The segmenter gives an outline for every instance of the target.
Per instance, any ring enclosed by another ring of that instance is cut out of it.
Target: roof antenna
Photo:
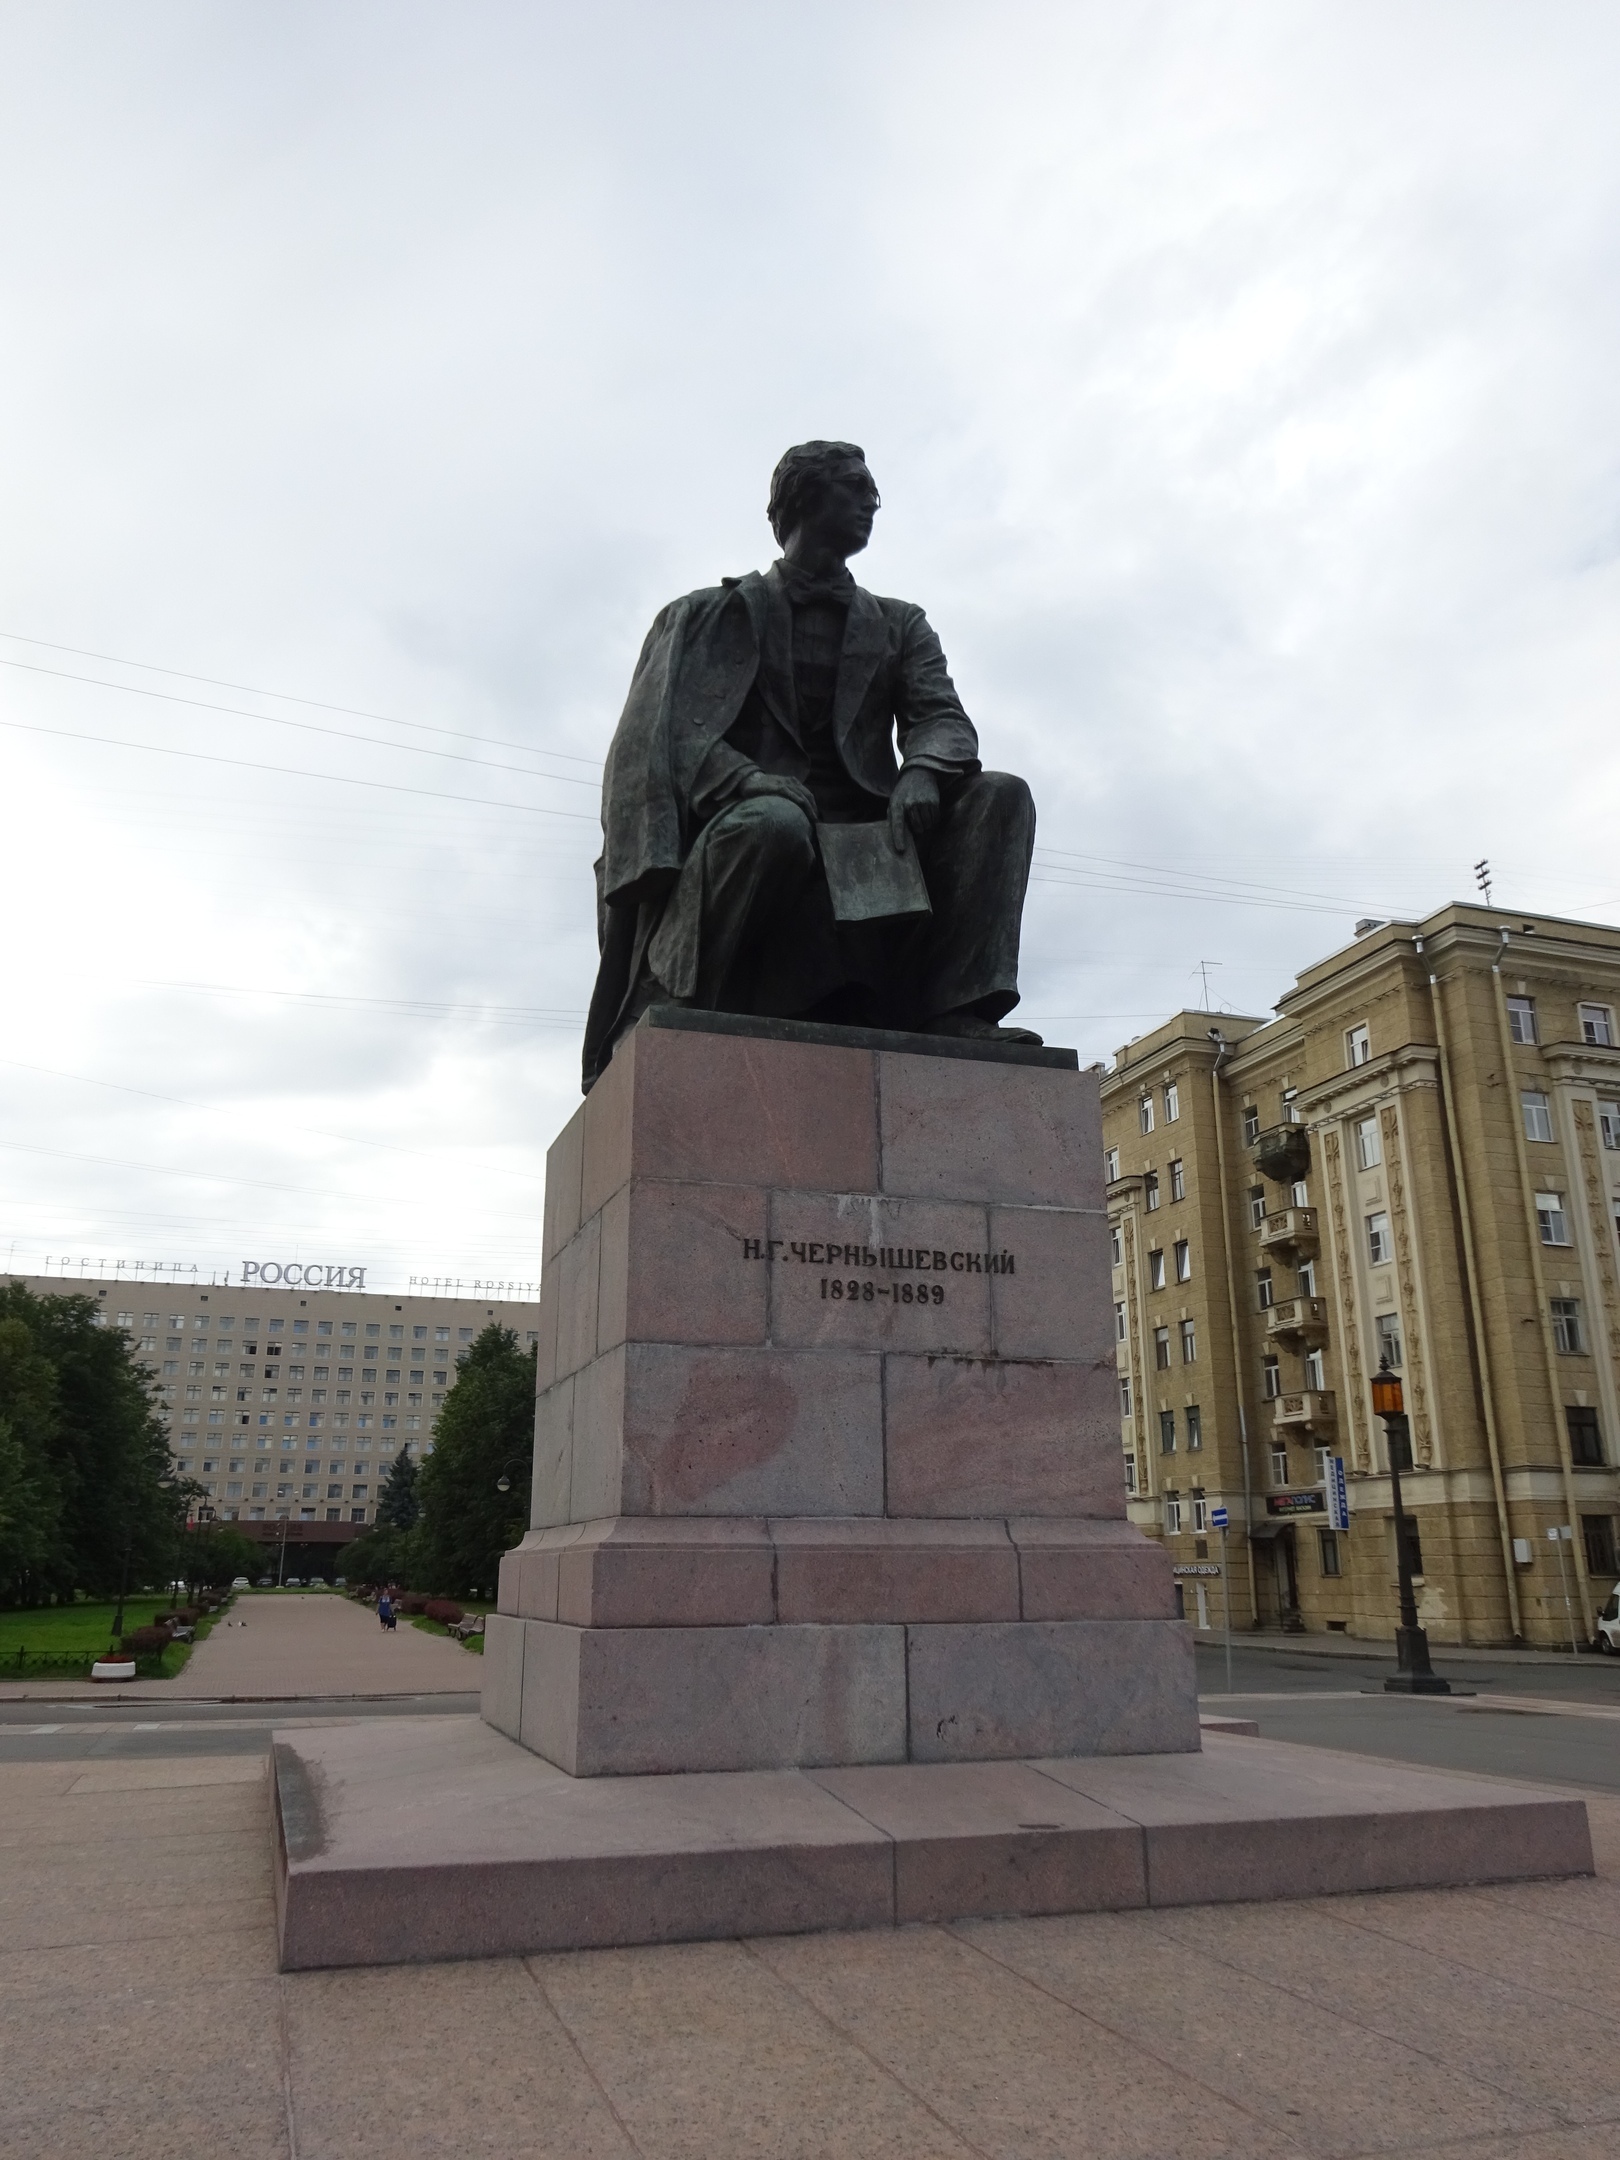
[[[1483,858],[1474,865],[1475,881],[1483,896],[1484,903],[1488,908],[1491,904],[1492,874],[1488,858]]]

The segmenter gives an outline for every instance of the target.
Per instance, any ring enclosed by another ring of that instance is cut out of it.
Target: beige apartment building
[[[454,1379],[455,1359],[491,1321],[513,1329],[525,1347],[537,1341],[538,1304],[483,1297],[373,1293],[338,1286],[364,1271],[248,1264],[254,1275],[273,1273],[274,1282],[192,1284],[50,1275],[20,1277],[37,1295],[80,1294],[96,1299],[108,1325],[125,1329],[153,1377],[154,1393],[178,1473],[195,1480],[220,1518],[261,1537],[323,1547],[346,1542],[375,1519],[379,1483],[402,1446],[416,1455],[431,1451],[434,1417]]]
[[[1388,1640],[1397,1619],[1395,1526],[1384,1427],[1370,1414],[1369,1381],[1384,1359],[1403,1379],[1412,1466],[1400,1465],[1421,1621],[1437,1644],[1589,1643],[1595,1610],[1616,1586],[1620,1467],[1620,929],[1456,904],[1423,921],[1359,925],[1355,941],[1302,974],[1268,1019],[1186,1011],[1119,1051],[1102,1087],[1123,1439],[1132,1518],[1168,1543],[1194,1624],[1218,1629],[1229,1593],[1234,1626],[1326,1630]],[[1350,1527],[1333,1528],[1326,1481],[1335,1455],[1347,1472]],[[1212,1510],[1229,1513],[1226,1578]]]

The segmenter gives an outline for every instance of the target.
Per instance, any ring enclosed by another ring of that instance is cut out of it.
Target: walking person
[[[378,1615],[381,1627],[386,1632],[394,1632],[396,1624],[393,1604],[388,1589],[385,1587],[379,1600]]]

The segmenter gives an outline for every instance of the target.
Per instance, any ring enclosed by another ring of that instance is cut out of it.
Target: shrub
[[[124,1657],[158,1656],[169,1647],[172,1637],[169,1629],[158,1624],[135,1628],[122,1638]]]
[[[426,1595],[412,1592],[404,1594],[397,1602],[397,1610],[407,1618],[426,1614],[430,1601]]]
[[[451,1599],[435,1598],[427,1601],[425,1608],[425,1617],[446,1627],[459,1623],[464,1617],[462,1607]]]

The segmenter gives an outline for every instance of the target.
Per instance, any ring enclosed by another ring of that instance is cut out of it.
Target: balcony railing
[[[1261,1131],[1252,1145],[1253,1158],[1262,1175],[1278,1183],[1293,1184],[1307,1177],[1311,1159],[1309,1135],[1303,1125],[1283,1123]]]
[[[1274,1424],[1278,1427],[1299,1430],[1332,1431],[1336,1425],[1336,1397],[1332,1391],[1305,1391],[1281,1394],[1274,1399]]]
[[[1319,1340],[1327,1334],[1328,1317],[1326,1300],[1319,1297],[1297,1297],[1276,1303],[1267,1313],[1267,1334],[1270,1339],[1285,1341],[1300,1339]]]
[[[1264,1219],[1259,1243],[1262,1251],[1282,1253],[1292,1252],[1304,1256],[1315,1255],[1319,1246],[1318,1212],[1313,1208],[1295,1207],[1268,1214]]]

